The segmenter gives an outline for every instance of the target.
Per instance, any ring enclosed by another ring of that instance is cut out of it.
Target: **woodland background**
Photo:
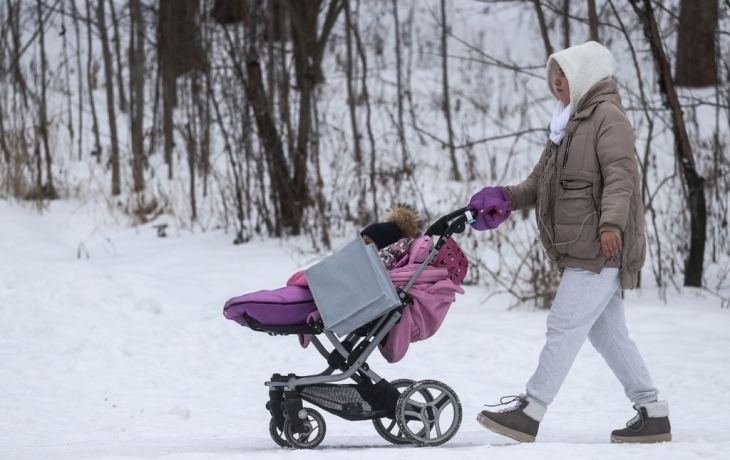
[[[161,237],[172,232],[228,231],[233,244],[247,244],[256,238],[295,239],[305,253],[335,250],[340,240],[381,217],[394,202],[411,203],[430,220],[460,207],[482,186],[515,183],[525,178],[540,155],[554,101],[546,89],[544,63],[552,52],[593,39],[606,45],[614,54],[616,79],[635,130],[647,224],[648,256],[641,282],[666,291],[696,286],[724,300],[730,283],[730,246],[727,217],[730,200],[730,159],[727,148],[730,129],[730,1],[706,0],[115,0],[0,0],[0,198],[46,211],[54,200],[71,200],[95,215],[101,226],[154,225]],[[486,284],[495,293],[511,293],[515,305],[526,303],[548,308],[559,276],[535,240],[537,233],[531,211],[515,215],[501,228],[459,240],[471,261],[468,282]]]

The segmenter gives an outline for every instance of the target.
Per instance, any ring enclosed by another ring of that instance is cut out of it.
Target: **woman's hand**
[[[469,210],[475,210],[479,213],[476,218],[471,224],[475,230],[491,230],[496,228],[510,216],[511,212],[511,204],[507,190],[503,187],[486,187],[480,191],[473,195],[467,208]]]
[[[614,260],[618,258],[619,254],[622,250],[622,242],[620,232],[616,231],[605,231],[601,233],[601,244],[603,253],[606,258]]]

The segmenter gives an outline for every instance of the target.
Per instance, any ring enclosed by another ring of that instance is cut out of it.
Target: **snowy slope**
[[[662,458],[666,460],[705,457],[725,458],[730,447],[730,403],[725,396],[730,392],[730,312],[713,299],[692,291],[674,295],[666,306],[651,291],[627,294],[629,328],[650,366],[661,397],[670,401],[674,443],[649,446],[609,445],[609,431],[621,427],[634,414],[619,385],[597,353],[589,345],[585,346],[555,403],[550,408],[535,444],[523,446],[484,430],[474,419],[485,403],[495,404],[500,396],[519,393],[534,368],[543,339],[546,312],[527,310],[507,311],[507,302],[494,298],[483,304],[488,291],[469,285],[453,307],[441,330],[430,340],[413,345],[403,361],[389,365],[376,353],[368,361],[384,378],[437,379],[453,387],[462,401],[464,416],[460,432],[441,448],[394,447],[379,437],[369,422],[347,422],[325,413],[328,434],[317,451],[296,451],[278,448],[268,436],[267,388],[262,384],[275,372],[314,373],[326,367],[315,349],[301,349],[295,337],[272,337],[247,330],[222,317],[222,304],[230,297],[255,290],[280,287],[292,272],[311,262],[290,243],[269,241],[233,246],[224,233],[180,234],[172,230],[167,238],[158,238],[154,228],[105,230],[71,203],[52,203],[52,212],[39,213],[4,201],[0,202],[0,457],[4,460],[137,459],[358,458],[399,459],[483,458],[500,459],[569,458]]]

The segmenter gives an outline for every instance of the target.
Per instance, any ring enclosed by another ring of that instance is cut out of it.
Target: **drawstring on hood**
[[[568,81],[570,89],[570,117],[575,114],[580,100],[588,91],[593,86],[600,81],[611,77],[613,70],[613,57],[610,51],[602,45],[594,41],[590,41],[580,45],[574,46],[553,54],[548,59],[546,67],[547,77],[547,84],[551,92],[557,100],[558,97],[552,82],[552,78],[558,65],[562,69]]]

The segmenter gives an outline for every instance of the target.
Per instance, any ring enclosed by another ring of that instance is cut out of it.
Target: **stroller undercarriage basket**
[[[427,257],[402,289],[396,291],[376,253],[364,245],[359,238],[345,247],[350,255],[336,253],[308,270],[307,277],[322,318],[320,323],[300,326],[268,326],[246,318],[252,329],[273,334],[303,333],[312,335],[311,342],[327,361],[328,367],[319,374],[304,376],[275,374],[265,383],[269,388],[269,400],[266,406],[272,415],[269,427],[271,438],[281,447],[314,448],[323,441],[326,431],[325,421],[319,411],[302,406],[305,401],[347,420],[372,420],[377,432],[390,443],[423,446],[437,446],[450,440],[458,431],[462,417],[461,403],[453,390],[443,383],[433,380],[418,381],[401,379],[389,382],[374,372],[365,361],[397,322],[411,302],[408,292],[451,234],[463,232],[467,223],[473,219],[473,212],[464,208],[442,217],[427,230],[426,236],[439,235]],[[318,338],[322,334],[334,348],[329,351]],[[335,384],[346,379],[353,380],[354,384]],[[334,272],[336,281],[331,280]]]
[[[300,389],[299,393],[302,399],[342,418],[353,421],[358,420],[368,420],[387,416],[393,418],[397,400],[400,395],[390,386],[377,387],[371,384],[350,384],[346,385],[328,384],[320,384],[307,386]]]

